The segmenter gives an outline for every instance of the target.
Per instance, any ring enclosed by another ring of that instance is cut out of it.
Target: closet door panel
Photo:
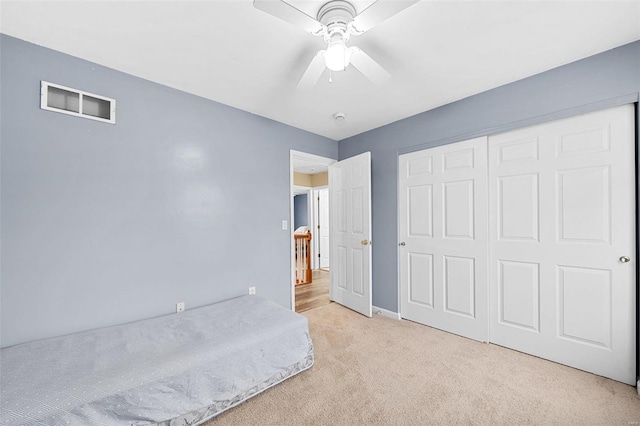
[[[489,137],[489,169],[490,324],[490,340],[495,343],[631,384],[635,384],[635,261],[635,164],[633,107],[623,106]]]
[[[399,193],[400,241],[399,254],[401,289],[401,317],[460,335],[482,341],[488,340],[487,261],[487,178],[486,162],[487,142],[485,137],[399,156]]]

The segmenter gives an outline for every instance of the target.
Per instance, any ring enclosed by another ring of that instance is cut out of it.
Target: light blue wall
[[[640,91],[640,41],[400,121],[340,142],[335,142],[284,125],[63,54],[0,35],[1,250],[1,347],[38,338],[171,313],[176,301],[185,301],[190,308],[246,293],[248,285],[258,285],[258,292],[287,307],[290,302],[289,271],[289,233],[280,230],[281,221],[289,216],[289,148],[341,160],[366,151],[372,151],[374,305],[397,312],[397,154],[547,121],[635,99]],[[46,80],[118,99],[117,125],[110,125],[39,110],[39,80]],[[247,247],[246,238],[255,241],[246,257],[236,254]],[[251,257],[255,275],[243,262]],[[255,202],[256,209],[247,208],[246,198]]]
[[[294,230],[301,226],[308,226],[308,198],[307,194],[302,194],[294,196]]]
[[[290,307],[290,233],[281,229],[281,220],[290,218],[289,149],[337,159],[338,143],[282,124],[3,35],[0,39],[1,131],[1,346],[170,313],[178,301],[185,301],[187,309],[248,293],[248,286],[257,286],[258,293],[284,306]],[[40,80],[44,80],[117,99],[117,124],[111,125],[39,109]]]
[[[637,101],[640,90],[640,42],[636,42],[464,99],[341,141],[338,148],[340,161],[368,150],[372,152],[372,191],[373,289],[373,305],[398,313],[397,212],[398,154],[450,143],[477,136],[495,133],[619,104]]]

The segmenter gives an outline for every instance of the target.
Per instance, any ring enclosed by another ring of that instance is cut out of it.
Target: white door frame
[[[317,237],[313,240],[314,254],[314,263],[313,261],[314,269],[321,269],[321,259],[317,255],[318,253],[322,253],[320,246],[321,246],[320,231],[318,231],[318,226],[320,225],[319,208],[319,202],[318,198],[321,191],[324,190],[328,190],[328,185],[324,185],[322,186],[314,187],[312,191],[312,203],[311,208],[312,213],[310,221],[311,228],[316,231]]]
[[[319,262],[317,258],[318,248],[318,244],[317,232],[316,232],[318,223],[317,210],[317,188],[312,188],[309,194],[309,225],[312,232],[312,269],[315,270],[319,268]]]
[[[290,252],[289,256],[290,264],[290,277],[291,299],[291,309],[295,312],[295,261],[294,257],[295,249],[293,222],[294,214],[293,198],[294,192],[294,164],[305,163],[312,165],[319,165],[328,166],[337,162],[337,160],[312,154],[294,150],[290,150],[290,177],[289,216],[289,226]]]

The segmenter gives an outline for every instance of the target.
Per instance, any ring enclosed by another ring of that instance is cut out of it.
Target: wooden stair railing
[[[311,255],[311,247],[310,243],[312,236],[310,231],[304,234],[294,234],[295,246],[295,257],[296,279],[296,285],[308,283],[312,282]]]

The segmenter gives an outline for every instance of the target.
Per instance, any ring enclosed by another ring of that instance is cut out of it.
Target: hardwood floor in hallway
[[[296,286],[295,291],[295,311],[299,313],[304,311],[331,303],[329,299],[329,271],[320,269],[312,271],[312,282],[307,284],[301,284]]]

